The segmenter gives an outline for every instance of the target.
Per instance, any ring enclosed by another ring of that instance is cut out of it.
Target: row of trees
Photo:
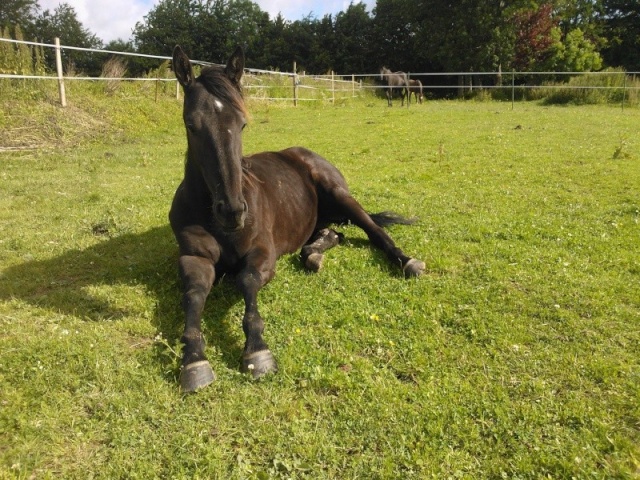
[[[21,27],[25,37],[50,43],[57,35],[68,45],[169,56],[174,44],[181,44],[192,58],[221,63],[238,43],[246,49],[249,67],[289,71],[294,60],[300,68],[313,73],[322,73],[332,70],[345,74],[377,72],[382,65],[413,72],[490,71],[582,71],[597,70],[605,66],[623,67],[629,71],[640,71],[640,3],[636,0],[469,0],[379,0],[370,14],[363,3],[350,4],[344,12],[319,18],[309,16],[295,21],[287,21],[280,15],[272,18],[251,0],[160,0],[135,27],[131,39],[112,41],[106,45],[79,22],[73,8],[63,2],[54,12],[41,11],[36,0],[4,0],[0,5],[0,27],[9,28]],[[101,63],[107,60],[99,56],[66,51],[66,62],[90,74],[99,73]],[[158,65],[138,59],[129,61],[129,71],[134,75]]]

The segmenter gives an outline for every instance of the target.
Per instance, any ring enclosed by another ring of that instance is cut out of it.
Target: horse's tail
[[[371,218],[378,226],[383,227],[387,227],[395,224],[410,225],[415,223],[419,220],[416,218],[406,218],[400,215],[393,212],[387,211],[378,213],[368,215],[371,217]]]

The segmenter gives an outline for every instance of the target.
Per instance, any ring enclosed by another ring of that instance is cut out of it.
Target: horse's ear
[[[225,72],[228,77],[235,83],[239,84],[240,81],[243,74],[245,61],[244,53],[241,47],[239,45],[229,59],[227,64],[225,68]]]
[[[194,80],[193,70],[188,57],[179,45],[176,45],[173,52],[173,66],[174,72],[178,81],[184,88],[188,88],[193,84]]]

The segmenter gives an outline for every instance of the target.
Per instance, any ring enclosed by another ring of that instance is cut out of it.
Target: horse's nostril
[[[219,215],[223,215],[224,213],[225,205],[223,201],[219,201],[216,205],[216,213]]]

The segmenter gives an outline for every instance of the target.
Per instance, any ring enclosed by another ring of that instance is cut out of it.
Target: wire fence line
[[[636,93],[640,90],[640,83],[636,79],[640,72],[611,71],[597,72],[517,72],[513,71],[475,72],[458,72],[407,72],[408,78],[421,81],[423,90],[456,90],[461,94],[475,90],[510,90],[513,103],[516,91],[555,89],[576,90],[622,90],[622,109],[628,91]],[[324,75],[308,75],[304,72],[298,73],[294,62],[292,72],[287,72],[249,68],[245,69],[244,88],[251,92],[250,98],[273,101],[292,101],[295,105],[299,101],[318,101],[322,100],[335,101],[346,96],[355,97],[368,90],[372,91],[389,88],[381,82],[380,74],[357,74],[343,75],[332,72]],[[59,84],[61,105],[66,106],[64,81],[75,81],[176,82],[175,77],[108,77],[104,76],[96,77],[65,75],[62,69],[61,54],[62,50],[69,50],[117,56],[129,56],[167,61],[171,61],[173,57],[129,52],[96,49],[62,45],[57,38],[55,44],[0,38],[0,41],[55,49],[56,58],[57,75],[36,75],[0,74],[0,79],[57,80]],[[580,76],[620,76],[623,85],[586,85],[563,83],[564,84],[523,83],[521,79],[573,77]],[[459,79],[456,84],[443,84],[432,81],[437,78]],[[219,64],[197,60],[190,60],[195,65],[206,66]],[[179,89],[177,85],[175,97],[179,97]],[[632,82],[627,82],[628,77],[632,78]],[[264,81],[264,76],[268,76],[268,81]],[[301,91],[308,92],[301,96]],[[488,78],[489,82],[483,81]]]

